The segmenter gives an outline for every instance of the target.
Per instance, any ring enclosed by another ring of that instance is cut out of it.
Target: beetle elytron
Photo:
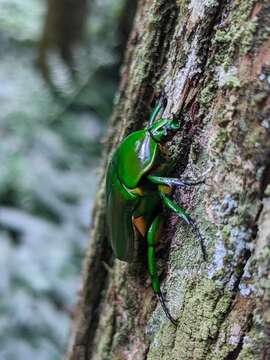
[[[135,257],[135,240],[139,235],[146,239],[147,245],[147,264],[153,291],[157,296],[168,319],[174,324],[177,324],[168,311],[161,291],[157,273],[155,257],[155,245],[162,219],[161,214],[163,205],[170,209],[191,226],[199,238],[204,258],[205,252],[201,236],[195,224],[182,208],[175,204],[168,196],[173,186],[197,185],[202,182],[189,182],[174,178],[164,177],[164,170],[163,166],[166,162],[161,152],[160,145],[173,132],[179,129],[179,123],[174,119],[156,119],[162,107],[161,102],[155,108],[145,129],[133,132],[122,141],[114,153],[108,167],[106,181],[106,214],[110,243],[116,258],[129,262]]]

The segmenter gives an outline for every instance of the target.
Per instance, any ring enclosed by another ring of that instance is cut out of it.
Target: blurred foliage
[[[100,140],[104,133],[107,119],[111,112],[113,97],[116,90],[121,56],[119,49],[120,44],[119,23],[126,1],[98,0],[92,3],[90,16],[85,20],[84,42],[73,49],[78,81],[74,82],[58,54],[51,50],[47,58],[53,81],[64,96],[64,100],[56,99],[34,66],[44,17],[46,13],[46,3],[42,0],[0,0],[0,102],[1,106],[0,119],[0,268],[1,273],[0,288],[0,359],[11,360],[24,359],[55,360],[61,359],[66,347],[69,328],[68,316],[72,313],[79,282],[80,266],[88,231],[91,203],[96,191],[97,166],[102,147]]]

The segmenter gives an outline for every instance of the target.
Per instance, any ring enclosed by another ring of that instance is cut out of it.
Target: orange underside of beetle
[[[132,221],[135,228],[144,238],[146,234],[146,224],[144,219],[141,215],[140,217],[132,217]]]

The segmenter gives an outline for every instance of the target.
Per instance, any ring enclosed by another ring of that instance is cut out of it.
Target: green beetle
[[[173,211],[188,224],[192,226],[199,238],[204,258],[205,254],[202,238],[195,224],[186,212],[172,201],[168,196],[174,186],[184,187],[198,184],[202,182],[189,182],[174,178],[164,177],[164,165],[166,161],[162,155],[161,144],[174,132],[179,129],[179,123],[174,119],[156,119],[162,107],[160,102],[153,111],[149,122],[145,129],[133,132],[122,141],[116,149],[108,166],[106,181],[106,217],[108,229],[109,240],[115,256],[120,260],[130,262],[136,257],[135,242],[138,237],[146,238],[147,244],[147,258],[148,270],[151,280],[152,289],[157,296],[168,319],[174,324],[177,324],[168,311],[161,291],[157,273],[155,257],[155,246],[162,220],[161,214],[163,205]]]

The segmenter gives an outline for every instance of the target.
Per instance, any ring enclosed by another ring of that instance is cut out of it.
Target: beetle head
[[[159,119],[150,126],[149,126],[147,130],[148,130],[152,138],[157,142],[162,142],[167,140],[172,134],[172,132],[174,132],[179,129],[180,126],[178,121],[175,119]]]

